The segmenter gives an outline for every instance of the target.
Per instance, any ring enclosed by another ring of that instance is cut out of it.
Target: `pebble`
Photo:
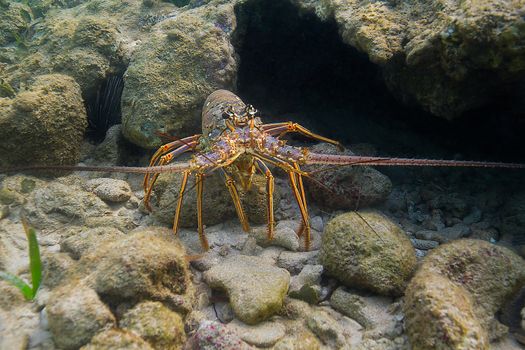
[[[293,252],[283,251],[279,256],[277,260],[277,266],[284,268],[289,271],[293,275],[298,274],[302,270],[306,264],[316,264],[317,262],[318,251],[300,252]]]
[[[410,239],[413,245],[416,249],[423,250],[428,250],[436,248],[438,245],[439,247],[439,242],[430,240],[426,240],[411,238],[413,239]]]
[[[88,180],[84,186],[87,191],[91,191],[104,201],[112,202],[116,203],[125,202],[129,200],[132,194],[131,189],[129,185],[126,181],[116,179],[108,178],[95,178],[97,179]]]

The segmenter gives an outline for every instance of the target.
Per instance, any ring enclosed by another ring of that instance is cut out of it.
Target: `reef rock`
[[[87,123],[87,117],[79,85],[71,78],[64,75],[55,74],[36,77],[27,90],[19,93],[12,99],[0,98],[0,136],[2,143],[0,150],[0,166],[10,166],[28,164],[56,165],[63,164],[74,164],[79,161],[82,139]]]
[[[407,288],[404,308],[408,333],[413,346],[423,349],[443,348],[450,349],[461,347],[484,349],[488,348],[488,340],[500,338],[508,330],[494,318],[495,314],[525,282],[525,261],[508,249],[481,240],[463,239],[443,245],[431,251],[425,258],[416,275]]]
[[[282,306],[283,300],[287,292],[290,280],[290,274],[285,270],[271,265],[264,259],[256,257],[238,255],[230,258],[218,265],[213,267],[204,273],[204,278],[210,287],[225,290],[229,297],[235,315],[242,321],[248,324],[255,324],[264,320],[276,313]]]
[[[90,343],[79,349],[84,350],[113,350],[117,349],[122,350],[153,350],[154,348],[141,338],[132,333],[118,329],[111,329],[100,333],[93,337]]]
[[[211,15],[200,8],[182,13],[159,23],[146,41],[137,47],[125,75],[126,82],[122,98],[123,130],[124,136],[132,142],[145,148],[156,148],[162,143],[156,132],[169,132],[181,137],[198,133],[201,128],[201,109],[206,98],[210,93],[219,88],[233,89],[237,66],[234,49],[229,40],[230,31],[235,28],[235,19],[232,4],[216,7]]]
[[[460,2],[445,2],[437,0],[423,2],[403,1],[376,2],[372,1],[342,0],[314,1],[308,0],[292,0],[300,9],[312,13],[325,20],[335,19],[343,41],[367,54],[371,61],[382,66],[387,86],[405,101],[415,101],[434,114],[451,119],[472,108],[483,105],[506,84],[517,81],[525,75],[524,22],[523,16],[525,11],[522,3],[509,1],[502,2],[488,0]]]
[[[76,349],[89,342],[92,337],[97,333],[103,330],[115,326],[116,322],[114,317],[109,309],[99,298],[96,292],[88,287],[76,281],[74,284],[68,284],[60,288],[54,290],[50,296],[47,306],[47,311],[49,323],[49,328],[53,336],[53,339],[57,346],[63,349]]]
[[[231,349],[246,350],[255,349],[240,339],[240,337],[221,323],[206,320],[206,321],[201,322],[195,334],[189,339],[184,348],[185,350],[198,349],[206,350],[223,349]]]
[[[170,230],[152,227],[131,232],[123,238],[115,238],[115,242],[100,244],[97,249],[86,254],[79,260],[77,273],[88,276],[88,283],[102,296],[108,300],[123,300],[140,301],[145,299],[160,301],[165,303],[178,312],[187,313],[191,308],[192,288],[183,246]]]
[[[366,211],[364,212],[351,212],[337,216],[326,225],[318,261],[324,266],[326,273],[334,277],[349,287],[364,288],[385,295],[401,295],[416,266],[416,259],[414,250],[410,241],[404,232],[394,223],[378,212]]]
[[[179,349],[186,339],[184,329],[184,325],[181,317],[176,313],[170,310],[161,303],[148,301],[139,304],[125,314],[119,323],[120,327],[140,336],[155,348],[159,349],[174,350]]]
[[[305,184],[309,189],[308,193],[314,198],[315,202],[321,206],[330,210],[345,209],[355,210],[359,208],[365,207],[380,203],[386,200],[392,189],[392,184],[389,178],[378,171],[370,167],[345,167],[333,168],[327,171],[319,171],[327,166],[306,166],[304,170],[313,172],[311,177],[319,182],[322,186],[313,181],[306,181]],[[310,149],[312,152],[326,154],[338,154],[353,155],[352,151],[339,152],[335,146],[326,143],[316,145]]]
[[[206,225],[214,225],[236,216],[236,212],[229,192],[222,176],[217,173],[205,178],[203,197],[203,220]],[[158,179],[154,187],[151,203],[154,209],[153,214],[162,222],[172,225],[180,190],[181,174],[162,174]],[[265,177],[260,175],[254,175],[251,189],[246,192],[238,188],[240,198],[249,222],[253,224],[259,224],[266,223],[266,202]],[[180,226],[195,228],[197,224],[197,212],[195,184],[195,177],[190,177],[188,181],[181,211]],[[274,193],[274,206],[277,206],[280,199],[280,192],[277,187]]]

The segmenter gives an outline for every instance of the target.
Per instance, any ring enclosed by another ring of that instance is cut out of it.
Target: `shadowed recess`
[[[323,22],[311,14],[300,14],[297,8],[287,0],[264,1],[252,0],[237,6],[238,29],[235,34],[235,46],[240,58],[238,82],[238,95],[246,102],[254,105],[261,111],[265,121],[296,121],[328,137],[340,140],[347,144],[362,143],[373,143],[382,155],[421,157],[453,158],[458,156],[462,159],[509,161],[525,161],[525,142],[522,136],[525,131],[525,106],[516,106],[517,96],[525,94],[524,86],[508,86],[484,108],[466,113],[463,117],[451,122],[435,117],[416,106],[406,106],[396,100],[384,84],[380,67],[370,62],[366,55],[343,43],[339,35],[336,23],[332,20]]]

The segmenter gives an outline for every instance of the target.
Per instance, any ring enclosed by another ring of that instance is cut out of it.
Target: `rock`
[[[84,186],[86,190],[94,193],[101,199],[107,202],[111,202],[116,203],[125,202],[130,199],[132,193],[129,184],[125,181],[116,179],[104,178],[98,178],[96,179],[88,180]]]
[[[181,13],[158,24],[150,34],[147,40],[137,47],[125,75],[126,82],[122,97],[122,110],[123,134],[130,141],[145,148],[156,148],[162,143],[156,132],[170,132],[182,137],[197,133],[200,128],[200,117],[202,105],[209,94],[218,88],[233,89],[237,67],[234,49],[229,40],[229,35],[213,22],[220,15],[223,21],[232,31],[235,27],[233,4],[215,7],[214,16],[204,13],[207,8]],[[158,52],[162,52],[163,58],[158,60]]]
[[[285,338],[282,339],[271,349],[276,350],[307,350],[322,349],[322,344],[320,341],[309,329],[302,329],[295,330],[291,334],[287,334]]]
[[[406,319],[406,327],[412,346],[418,349],[457,349],[461,348],[470,349],[488,349],[488,338],[480,323],[476,317],[472,300],[464,288],[458,286],[442,275],[434,273],[424,274],[418,274],[411,282],[407,288],[406,293],[404,311]]]
[[[290,277],[289,273],[285,270],[268,264],[266,260],[256,257],[243,256],[239,255],[227,259],[219,265],[215,266],[204,273],[205,282],[212,288],[217,288],[226,291],[228,295],[234,311],[237,317],[242,321],[248,324],[255,324],[264,320],[280,310],[289,285]]]
[[[293,275],[297,274],[308,264],[316,264],[319,251],[301,252],[296,252],[282,251],[277,260],[277,266],[284,268],[289,271]]]
[[[394,328],[396,322],[393,315],[389,314],[387,310],[392,303],[392,299],[385,297],[363,295],[362,293],[350,292],[340,286],[332,295],[330,299],[330,304],[333,308],[356,321],[366,329],[370,329],[378,327],[383,328]]]
[[[267,321],[253,326],[247,325],[237,320],[234,320],[228,324],[228,328],[235,332],[243,340],[247,343],[259,347],[271,347],[278,341],[285,336],[286,329],[285,326],[278,322],[273,322]]]
[[[516,243],[525,243],[524,235],[523,234],[525,231],[525,192],[520,192],[513,195],[507,203],[504,208],[502,216],[503,216],[503,220],[501,228],[501,231],[510,234],[515,237]]]
[[[32,11],[30,6],[26,4],[15,2],[3,2],[0,6],[0,47],[12,42],[16,41],[16,37],[23,35],[23,31],[27,29],[31,20],[29,16],[32,16]],[[9,97],[7,96],[2,96],[0,92],[0,97]]]
[[[195,333],[184,346],[184,350],[199,349],[204,350],[227,349],[249,350],[250,349],[255,349],[241,340],[239,336],[220,323],[212,321],[206,320],[200,323],[199,327]]]
[[[122,156],[123,150],[121,144],[123,140],[122,131],[122,124],[118,124],[114,125],[107,130],[106,135],[104,139],[101,143],[96,146],[91,155],[93,159],[87,163],[110,165],[115,165],[119,164],[119,161]]]
[[[203,197],[203,220],[206,225],[215,225],[223,222],[228,219],[236,217],[236,212],[231,197],[222,177],[217,172],[205,178]],[[154,196],[151,201],[154,216],[162,222],[172,225],[180,189],[181,179],[180,174],[161,174],[156,183],[153,190]],[[238,188],[242,204],[246,214],[253,214],[247,218],[250,223],[266,223],[266,192],[260,188],[265,181],[264,176],[254,175],[251,191],[245,193]],[[197,213],[195,183],[194,177],[189,178],[182,208],[180,220],[180,227],[197,227]],[[280,196],[276,190],[274,198],[274,205],[277,205]]]
[[[68,277],[68,273],[69,269],[73,266],[74,262],[68,254],[62,253],[43,253],[42,256],[42,284],[50,288],[54,288],[58,286]]]
[[[365,288],[383,295],[401,295],[416,266],[416,259],[414,250],[410,241],[399,227],[378,212],[367,211],[365,212],[351,212],[337,216],[326,225],[319,257],[319,261],[324,267],[326,272],[347,286]]]
[[[119,238],[123,238],[124,236],[123,232],[113,227],[98,227],[92,228],[84,229],[77,233],[75,233],[60,242],[61,251],[68,253],[73,259],[78,260],[83,255],[91,250],[105,240],[115,240]]]
[[[462,223],[460,223],[451,227],[447,227],[437,232],[447,241],[457,239],[467,236],[470,232],[470,227]]]
[[[139,304],[125,314],[119,323],[120,327],[138,335],[150,344],[157,349],[179,349],[186,340],[182,318],[176,313],[170,310],[158,302],[153,302],[147,301]]]
[[[266,246],[273,245],[282,247],[292,251],[297,251],[300,246],[300,239],[297,235],[294,229],[287,223],[279,222],[274,229],[274,236],[272,240],[269,240],[267,234],[267,227],[263,227],[253,230],[253,236],[255,237],[258,244],[264,247]],[[294,221],[292,225],[296,224]]]
[[[308,166],[303,168],[307,171],[314,172],[311,177],[325,186],[320,186],[313,181],[306,181],[305,185],[316,203],[322,207],[330,210],[345,209],[355,210],[359,208],[371,206],[385,201],[389,194],[392,188],[391,181],[384,175],[375,169],[368,167],[341,167],[327,171],[315,172],[324,166]],[[335,146],[328,144],[318,144],[310,148],[310,152],[328,154],[340,154]],[[341,154],[352,155],[354,154],[348,150]]]
[[[292,297],[303,300],[312,304],[318,303],[320,299],[321,287],[320,288],[321,276],[323,269],[323,265],[306,265],[298,275],[292,277],[289,289],[289,295]]]
[[[439,233],[439,232],[431,230],[422,230],[415,232],[415,237],[420,240],[429,241],[434,241],[440,243],[444,243],[448,242],[448,239],[444,236]]]
[[[444,341],[442,334],[447,334],[451,344],[475,343],[480,345],[477,348],[487,348],[488,340],[500,338],[508,330],[495,320],[494,315],[509,299],[515,291],[525,284],[525,262],[513,252],[505,248],[480,240],[463,239],[442,245],[428,254],[406,292],[406,298],[404,308],[406,316],[409,336],[414,347],[420,344],[422,349],[432,348]],[[426,330],[419,329],[424,325]]]
[[[47,305],[47,310],[49,325],[55,344],[59,347],[65,349],[76,349],[89,342],[92,337],[99,332],[115,326],[116,322],[114,317],[108,307],[101,302],[96,292],[88,287],[76,281],[71,284],[66,285],[57,289],[53,290]]]
[[[438,242],[430,240],[424,240],[411,238],[410,240],[415,248],[421,250],[428,250],[436,248],[439,244]]]
[[[132,231],[123,238],[116,239],[112,242],[103,241],[97,248],[82,256],[77,267],[79,274],[88,275],[88,282],[105,300],[122,302],[123,300],[138,301],[146,299],[160,301],[165,303],[178,312],[187,313],[191,307],[192,288],[183,246],[170,230],[152,227]]]
[[[19,289],[14,286],[6,281],[0,279],[0,309],[4,310],[9,311],[14,308],[25,302],[25,299]]]
[[[308,316],[306,320],[307,325],[311,330],[314,334],[318,336],[324,344],[331,348],[337,348],[339,349],[345,346],[347,342],[343,334],[344,330],[329,314],[321,310],[317,310]]]
[[[79,159],[83,134],[87,125],[87,117],[79,86],[72,78],[64,75],[54,74],[37,76],[28,89],[19,93],[12,99],[1,99],[0,104],[0,137],[3,141],[0,153],[0,166],[6,167],[24,164],[56,165],[65,164],[75,164]]]
[[[153,350],[153,348],[145,341],[141,338],[129,332],[118,329],[111,329],[100,333],[93,337],[90,343],[80,348],[82,350]]]
[[[65,224],[84,224],[91,217],[103,217],[110,214],[110,209],[105,203],[92,193],[83,191],[79,186],[73,185],[67,185],[51,181],[48,185],[34,190],[31,195],[30,199],[24,207],[29,223],[38,230]]]

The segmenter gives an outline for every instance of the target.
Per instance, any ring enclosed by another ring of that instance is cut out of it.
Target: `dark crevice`
[[[525,161],[525,148],[522,136],[525,129],[525,118],[522,106],[516,106],[517,94],[524,92],[523,85],[509,88],[486,107],[467,113],[461,118],[451,122],[433,116],[416,106],[407,106],[398,101],[386,87],[379,67],[368,60],[367,56],[341,41],[336,23],[332,21],[323,22],[313,15],[301,15],[295,6],[285,0],[266,1],[260,0],[250,0],[236,7],[238,23],[234,44],[240,59],[238,82],[238,94],[243,100],[254,105],[260,110],[265,122],[286,121],[290,120],[299,122],[319,133],[342,141],[346,144],[372,143],[382,155],[417,157],[432,157],[506,161]]]
[[[101,142],[104,138],[108,129],[112,126],[121,123],[121,99],[124,85],[123,74],[119,74],[110,76],[101,83],[97,91],[92,97],[87,100],[86,107],[88,118],[88,124],[87,137],[96,142]]]

